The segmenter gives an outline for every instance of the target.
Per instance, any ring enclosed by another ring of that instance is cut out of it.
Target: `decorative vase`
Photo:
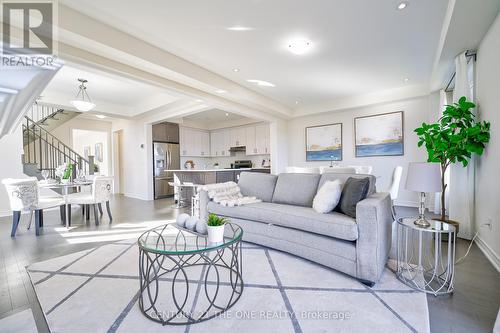
[[[208,239],[209,243],[218,243],[223,242],[223,241],[225,226],[223,225],[219,226],[207,226],[208,235]]]

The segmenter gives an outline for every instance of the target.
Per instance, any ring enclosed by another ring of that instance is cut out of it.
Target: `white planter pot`
[[[61,183],[64,184],[68,184],[70,181],[69,177],[68,179],[61,179]]]
[[[220,226],[207,226],[208,234],[208,239],[209,243],[216,243],[223,242],[224,233],[225,227],[224,225]]]

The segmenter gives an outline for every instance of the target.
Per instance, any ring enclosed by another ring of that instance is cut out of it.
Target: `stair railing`
[[[93,174],[93,165],[91,171],[90,162],[43,128],[38,123],[26,116],[22,126],[23,130],[23,136],[24,158],[23,163],[36,164],[39,171],[48,170],[51,178],[55,178],[55,171],[58,166],[64,163],[72,163],[86,175]]]
[[[64,111],[63,109],[54,106],[37,103],[34,103],[28,113],[28,117],[34,122],[43,125],[47,119],[53,118]]]

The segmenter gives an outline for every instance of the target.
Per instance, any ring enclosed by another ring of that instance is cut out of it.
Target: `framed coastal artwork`
[[[404,111],[394,112],[362,117],[358,117],[354,119],[355,135],[355,157],[384,156],[393,156],[404,155]]]
[[[342,123],[337,123],[335,124],[322,125],[320,126],[306,127],[306,161],[342,161]]]

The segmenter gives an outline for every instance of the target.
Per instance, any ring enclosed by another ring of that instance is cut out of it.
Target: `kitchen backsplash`
[[[248,156],[243,152],[235,152],[234,156],[222,157],[181,157],[181,168],[184,168],[184,163],[188,160],[192,160],[195,164],[195,169],[213,169],[215,163],[219,163],[219,168],[229,168],[235,160],[251,160],[253,164],[253,167],[261,167],[263,159],[269,160],[269,155],[256,155]]]

